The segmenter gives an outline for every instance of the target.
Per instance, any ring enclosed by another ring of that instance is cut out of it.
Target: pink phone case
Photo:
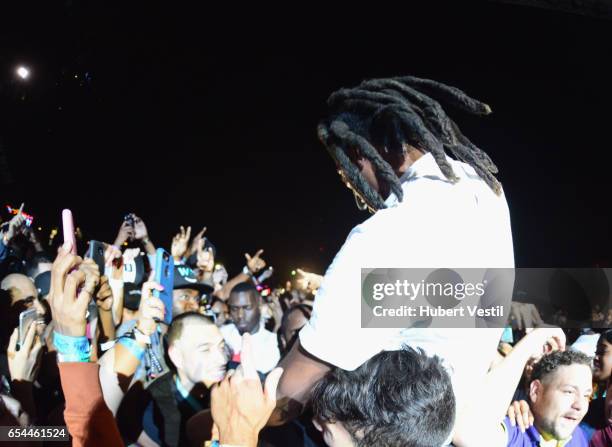
[[[63,227],[64,243],[70,241],[72,245],[72,249],[71,252],[76,255],[77,254],[76,237],[75,239],[74,223],[72,213],[69,209],[64,209],[62,212],[62,221]]]

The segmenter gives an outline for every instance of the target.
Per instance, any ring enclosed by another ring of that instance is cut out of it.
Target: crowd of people
[[[360,316],[360,272],[362,267],[515,267],[508,206],[492,160],[464,136],[433,97],[443,98],[460,108],[476,114],[490,113],[490,108],[457,89],[430,80],[408,77],[366,81],[354,89],[342,89],[329,97],[330,113],[319,125],[319,136],[335,161],[342,180],[354,193],[359,207],[374,214],[352,231],[324,276],[300,270],[296,278],[277,286],[261,250],[245,256],[245,266],[233,266],[233,274],[216,262],[217,248],[208,238],[205,228],[193,236],[191,226],[181,228],[169,244],[151,240],[144,219],[132,213],[125,216],[114,242],[58,240],[55,248],[29,225],[23,207],[2,225],[0,243],[2,375],[0,426],[68,426],[73,445],[96,446],[371,446],[540,446],[545,447],[612,446],[612,331],[600,326],[575,332],[549,326],[535,327],[534,308],[514,301],[507,328],[438,329],[413,327],[394,329],[363,328]],[[172,260],[171,305],[162,299],[169,284],[155,279],[161,247]]]

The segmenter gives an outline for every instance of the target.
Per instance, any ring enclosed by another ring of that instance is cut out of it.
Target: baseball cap
[[[130,310],[134,311],[138,310],[140,304],[141,296],[141,292],[142,284],[134,283],[130,282],[126,282],[124,285],[124,307]]]
[[[211,284],[203,282],[198,282],[196,275],[192,268],[186,265],[175,265],[174,272],[174,289],[192,289],[197,290],[200,294],[205,295],[211,294],[214,290],[214,288]]]

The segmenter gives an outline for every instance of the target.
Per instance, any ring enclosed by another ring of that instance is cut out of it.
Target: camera
[[[133,213],[129,213],[124,216],[124,221],[128,223],[129,225],[133,227],[135,222],[135,214]]]

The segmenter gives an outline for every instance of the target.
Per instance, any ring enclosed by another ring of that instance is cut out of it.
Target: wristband
[[[139,342],[148,345],[152,344],[151,343],[151,339],[150,335],[147,335],[140,330],[139,331],[138,327],[134,327],[133,332],[135,340]]]
[[[243,268],[242,272],[246,275],[250,276],[251,278],[253,275],[253,274],[248,267],[248,266],[245,265]]]
[[[76,337],[64,335],[54,331],[53,338],[53,342],[57,350],[58,355],[57,356],[59,362],[90,362],[91,347],[88,339],[84,336]]]
[[[126,335],[120,338],[117,343],[122,345],[131,352],[130,353],[140,361],[144,357],[145,349],[140,346],[133,338],[129,338],[128,333]]]

